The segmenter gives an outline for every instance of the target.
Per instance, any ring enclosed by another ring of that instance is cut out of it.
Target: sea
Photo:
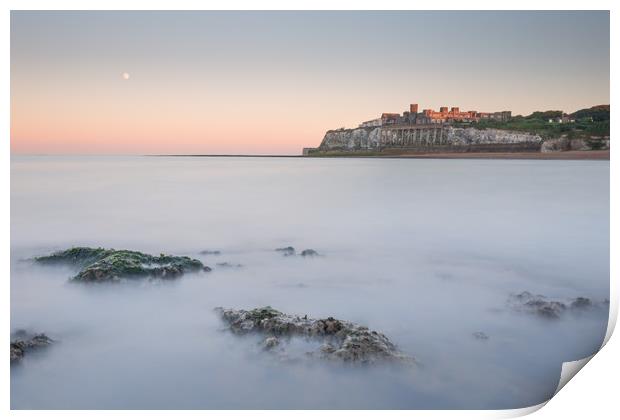
[[[583,296],[600,303],[609,298],[609,177],[610,161],[249,157],[80,156],[13,156],[11,160],[11,329],[47,334],[55,342],[11,365],[11,409],[503,409],[528,407],[548,400],[556,391],[563,362],[584,358],[599,350],[607,329],[608,309],[604,306],[583,312],[566,311],[555,320],[509,306],[511,295],[525,291],[563,301]],[[291,344],[302,357],[285,361],[261,349],[257,335],[236,336],[229,331],[213,308],[249,309],[269,306],[285,313],[316,318],[332,317],[367,326],[386,335],[402,352],[415,358],[415,364],[405,366],[389,363],[368,366],[303,357],[321,344],[303,340]],[[75,246],[99,247],[191,256],[213,269],[170,280],[129,280],[118,283],[80,284],[68,281],[77,272],[73,266],[39,266],[32,258]],[[318,257],[284,256],[275,248],[316,249]]]

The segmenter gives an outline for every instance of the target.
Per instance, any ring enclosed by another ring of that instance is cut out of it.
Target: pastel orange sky
[[[535,110],[560,109],[569,112],[594,105],[609,103],[609,12],[11,12],[11,151],[19,154],[197,153],[300,154],[302,146],[318,146],[327,128],[350,127],[386,112],[402,112],[414,101],[424,108],[452,106],[483,111],[512,110],[514,114],[528,114]]]

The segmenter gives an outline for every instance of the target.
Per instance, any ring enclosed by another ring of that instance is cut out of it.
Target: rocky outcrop
[[[533,314],[548,319],[558,319],[564,314],[569,311],[575,312],[597,308],[608,307],[608,301],[599,302],[595,302],[588,298],[584,297],[579,297],[572,299],[551,299],[541,295],[535,295],[527,291],[511,295],[508,300],[508,306],[517,311]]]
[[[66,250],[56,252],[49,255],[35,257],[34,260],[39,263],[44,264],[67,264],[79,267],[85,267],[110,255],[115,250],[111,250],[102,248],[78,247],[74,247]]]
[[[10,362],[12,363],[20,361],[28,352],[46,347],[53,343],[55,341],[44,334],[38,334],[32,335],[23,330],[19,330],[12,336],[12,340],[10,344]]]
[[[135,251],[98,248],[76,247],[44,256],[36,257],[35,261],[42,264],[69,264],[77,267],[81,270],[73,277],[72,281],[89,283],[98,282],[116,282],[122,279],[132,279],[149,277],[153,278],[170,279],[178,277],[188,272],[205,271],[212,271],[209,267],[205,266],[199,261],[186,256],[176,256],[160,254],[159,256],[154,256]]]
[[[447,139],[449,144],[454,145],[491,144],[536,144],[538,145],[542,143],[542,138],[538,135],[533,135],[528,133],[504,130],[496,129],[486,129],[482,130],[473,128],[463,128],[447,127]]]
[[[541,146],[541,152],[573,151],[609,150],[610,146],[610,142],[609,137],[574,138],[570,139],[566,136],[560,138],[545,140]]]
[[[402,353],[396,347],[385,335],[354,323],[340,320],[331,317],[323,319],[311,319],[306,316],[302,317],[285,314],[270,307],[264,307],[251,310],[239,310],[216,308],[216,311],[227,324],[231,332],[238,335],[243,335],[253,333],[262,336],[261,345],[263,349],[272,352],[278,350],[281,357],[286,359],[286,345],[289,340],[296,337],[300,337],[320,344],[319,349],[305,354],[309,357],[359,364],[372,364],[380,362],[414,362],[413,358]]]
[[[423,126],[406,126],[389,125],[380,127],[331,130],[326,133],[319,147],[311,152],[348,151],[377,151],[400,148],[410,150],[431,151],[539,151],[543,140],[540,136],[523,132],[495,129],[487,129],[465,128],[439,125]]]
[[[312,249],[304,249],[300,254],[300,256],[305,257],[314,257],[319,256],[319,253],[316,251]]]
[[[293,256],[297,255],[296,252],[295,248],[291,246],[287,246],[289,247],[277,248],[276,247],[275,251],[280,253],[284,256]],[[318,252],[313,249],[303,249],[298,255],[302,257],[317,257],[321,255]]]
[[[331,130],[326,133],[320,146],[319,149],[324,150],[377,150],[379,146],[381,128],[358,128],[354,129],[349,129]]]
[[[290,246],[286,247],[276,248],[275,251],[280,253],[284,256],[291,256],[296,254],[296,251],[294,247]]]

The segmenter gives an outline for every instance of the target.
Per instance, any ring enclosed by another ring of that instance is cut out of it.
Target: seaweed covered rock
[[[290,256],[295,255],[296,252],[294,247],[290,246],[286,247],[278,248],[275,249],[276,252],[280,252],[283,256]]]
[[[80,282],[95,282],[118,281],[124,278],[139,278],[148,277],[166,279],[176,278],[188,272],[205,271],[212,271],[209,267],[204,266],[201,261],[185,256],[176,256],[160,254],[158,257],[136,251],[78,247],[54,253],[50,255],[35,258],[36,262],[46,264],[56,264],[61,263],[70,264],[80,268],[79,273],[71,279]]]
[[[323,319],[313,319],[306,317],[287,315],[268,306],[251,310],[239,310],[216,308],[216,310],[234,334],[241,335],[253,333],[263,336],[262,348],[272,351],[275,347],[284,350],[287,342],[294,338],[301,338],[320,343],[318,350],[306,353],[308,356],[357,364],[372,364],[380,362],[414,362],[414,358],[400,352],[397,348],[385,335],[354,323],[340,320],[330,317]]]
[[[571,309],[588,309],[592,307],[594,305],[591,299],[582,297],[577,297],[579,298],[574,299],[570,304]]]
[[[276,248],[275,251],[280,253],[284,256],[293,256],[297,255],[296,253],[296,249],[291,246],[287,246],[289,247]],[[299,256],[306,257],[316,257],[320,255],[318,252],[313,249],[303,249],[299,254]]]
[[[44,334],[29,335],[26,331],[20,330],[13,335],[10,345],[10,359],[11,363],[21,360],[27,352],[43,348],[53,343],[53,340]]]
[[[312,249],[305,249],[299,254],[303,257],[314,257],[319,256],[319,253],[316,251]]]
[[[572,299],[557,299],[553,300],[543,295],[535,295],[527,291],[511,295],[508,301],[509,306],[516,310],[533,314],[549,319],[559,319],[565,312],[570,311],[586,310],[604,306],[605,302],[598,304],[587,298],[583,297],[579,297]]]
[[[35,257],[36,262],[44,264],[67,264],[79,267],[84,267],[89,265],[108,256],[116,251],[112,249],[81,247],[74,247],[62,251],[58,251],[46,256]]]

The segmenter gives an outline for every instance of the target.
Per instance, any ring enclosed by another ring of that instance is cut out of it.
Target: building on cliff
[[[378,127],[393,124],[444,124],[454,122],[476,122],[481,120],[508,121],[513,116],[511,111],[488,112],[468,111],[461,111],[459,107],[453,107],[449,109],[445,106],[440,107],[438,112],[432,109],[426,109],[418,113],[419,104],[411,104],[408,111],[398,114],[385,112],[379,118],[361,123],[358,127]]]
[[[401,113],[384,113],[378,118],[363,122],[357,128],[347,129],[329,130],[318,148],[304,148],[303,154],[308,155],[320,152],[337,152],[406,150],[423,152],[460,151],[480,152],[495,151],[499,152],[512,151],[536,151],[540,150],[542,140],[539,136],[520,133],[512,133],[500,130],[479,130],[471,127],[467,128],[453,123],[460,122],[476,122],[482,120],[508,121],[511,117],[511,111],[492,112],[462,111],[457,107],[441,107],[439,111],[425,109],[419,113],[419,104],[411,104],[408,111]]]
[[[437,111],[426,109],[419,113],[418,104],[411,104],[408,110],[401,114],[391,113],[384,113],[378,118],[361,123],[357,128],[328,130],[325,134],[319,146],[304,148],[302,154],[308,156],[312,155],[364,153],[393,154],[423,153],[512,152],[544,152],[574,150],[585,151],[590,150],[609,149],[609,136],[604,137],[587,135],[581,138],[571,138],[565,133],[556,138],[543,138],[543,134],[493,125],[461,124],[459,122],[474,122],[486,120],[506,121],[511,118],[511,111],[490,112],[462,111],[457,107],[442,107]],[[549,123],[569,123],[575,121],[574,115],[562,114],[549,120]]]
[[[467,111],[460,111],[460,107],[453,107],[449,109],[447,106],[441,107],[439,111],[431,109],[425,109],[419,113],[419,104],[410,104],[409,110],[402,113],[402,115],[397,113],[383,113],[380,118],[375,119],[363,122],[359,124],[359,128],[377,127],[395,124],[407,125],[428,124],[442,124],[454,122],[476,122],[482,120],[493,120],[505,122],[511,118],[511,111],[489,112]]]

